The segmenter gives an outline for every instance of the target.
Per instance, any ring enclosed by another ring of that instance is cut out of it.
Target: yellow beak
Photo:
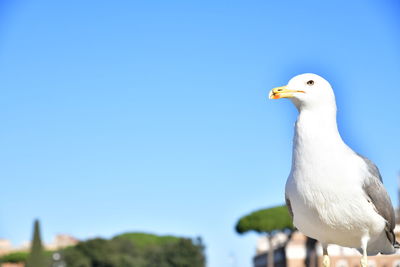
[[[290,98],[294,96],[294,93],[305,93],[304,91],[300,90],[295,90],[287,89],[287,86],[280,86],[282,87],[277,87],[273,89],[269,92],[269,99],[275,99],[286,98]]]

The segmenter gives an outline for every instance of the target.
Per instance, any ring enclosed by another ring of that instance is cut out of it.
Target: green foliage
[[[62,253],[63,255],[63,260],[65,260],[65,262],[68,262],[68,266],[73,267],[91,267],[91,263],[90,259],[83,254],[80,250],[75,248],[76,247],[69,247],[65,249],[64,249]]]
[[[26,262],[28,258],[30,253],[25,251],[16,251],[18,252],[14,252],[7,254],[6,254],[0,257],[0,263],[24,263]],[[53,251],[44,251],[44,257],[46,258],[46,262],[50,262]]]
[[[201,239],[197,239],[197,246],[193,246],[192,240],[188,239],[180,239],[178,242],[170,244],[165,245],[164,252],[164,256],[169,264],[168,266],[191,267],[201,267],[205,266],[204,249]]]
[[[63,259],[69,267],[205,267],[204,247],[200,238],[194,241],[190,239],[180,238],[169,236],[160,236],[138,233],[130,233],[117,236],[110,240],[98,238],[79,243],[75,247],[71,247],[62,251]]]
[[[5,262],[12,263],[26,262],[27,258],[29,254],[28,252],[14,252],[5,255],[1,257],[0,258],[0,262],[5,263]]]
[[[46,266],[48,265],[48,261],[45,254],[44,253],[40,235],[40,230],[39,221],[35,219],[33,237],[30,254],[28,256],[26,262],[26,267],[41,267]]]
[[[159,236],[142,233],[128,233],[116,236],[110,240],[98,238],[79,243],[75,246],[66,248],[60,251],[62,257],[61,261],[66,263],[68,267],[205,267],[204,246],[200,238],[194,240],[185,238],[180,238],[172,236]],[[0,262],[26,262],[30,256],[28,252],[16,252],[2,257]],[[40,267],[50,266],[49,263],[53,252],[49,251],[44,252],[44,260]],[[34,240],[39,237],[38,224],[35,228]]]
[[[286,205],[259,210],[252,213],[239,219],[239,220],[236,226],[236,231],[241,234],[250,231],[255,231],[259,233],[270,233],[274,231],[279,231],[287,229],[293,230],[294,228],[292,223],[292,219],[286,206]]]
[[[123,233],[125,234],[118,235],[113,238],[114,239],[124,239],[132,241],[135,245],[136,248],[145,248],[150,246],[154,246],[177,242],[179,241],[179,238],[174,236],[159,236],[151,234],[143,233]]]

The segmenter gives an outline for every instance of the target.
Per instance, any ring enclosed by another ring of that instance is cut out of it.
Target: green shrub
[[[29,254],[29,252],[14,252],[2,256],[1,258],[0,256],[0,262],[4,263],[6,262],[11,263],[26,262],[26,260]]]
[[[128,233],[117,236],[110,240],[99,238],[93,239],[78,243],[75,247],[66,248],[62,252],[63,259],[68,266],[73,267],[148,267],[205,267],[204,247],[200,239],[195,240],[170,236],[159,236],[141,233]]]

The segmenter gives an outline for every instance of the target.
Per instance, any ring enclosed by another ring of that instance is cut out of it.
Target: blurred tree
[[[29,252],[14,252],[1,256],[0,261],[2,263],[21,263],[21,262],[25,263],[28,256],[29,256]]]
[[[64,249],[61,253],[64,260],[67,264],[67,266],[72,267],[91,267],[91,262],[89,257],[88,257],[78,249],[75,247],[67,247],[69,248]]]
[[[239,219],[237,223],[235,228],[237,233],[241,234],[245,233],[249,231],[254,231],[258,233],[263,233],[267,234],[267,238],[269,245],[269,250],[267,262],[269,267],[274,267],[274,249],[273,245],[272,240],[273,235],[280,231],[288,231],[291,234],[294,230],[292,219],[286,205],[282,205],[266,209],[259,210],[251,213]]]
[[[131,233],[117,236],[110,240],[98,238],[79,243],[78,245],[66,249],[62,252],[64,260],[68,266],[73,267],[172,267],[205,267],[204,247],[200,239],[193,241],[189,239],[166,236],[159,236],[140,233]]]
[[[15,251],[17,252],[12,252],[1,256],[0,259],[0,263],[22,263],[26,264],[27,258],[29,257],[30,253],[31,252],[19,251]],[[46,262],[50,262],[53,252],[51,251],[44,251],[45,259],[46,257]]]
[[[26,262],[26,267],[40,267],[47,266],[49,262],[48,261],[45,254],[44,253],[40,235],[40,228],[39,221],[35,220],[34,224],[34,228],[33,239],[31,243],[31,250]]]
[[[180,267],[201,267],[205,266],[204,247],[202,243],[201,239],[197,239],[197,243],[198,244],[194,245],[192,239],[182,239],[175,243],[164,245],[163,253],[167,263],[169,263],[168,267],[169,266]]]

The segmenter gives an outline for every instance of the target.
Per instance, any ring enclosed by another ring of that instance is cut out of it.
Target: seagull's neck
[[[332,139],[336,139],[336,141],[342,140],[338,131],[337,123],[336,118],[336,109],[332,109],[310,110],[305,109],[300,111],[297,119],[295,128],[296,130],[296,134],[301,135],[298,137],[305,138],[321,138],[325,139],[328,138]]]
[[[293,143],[293,161],[298,163],[302,160],[314,161],[338,151],[347,147],[344,143],[339,133],[336,120],[336,108],[325,108],[320,110],[312,110],[304,109],[300,111],[295,127],[295,133]]]

